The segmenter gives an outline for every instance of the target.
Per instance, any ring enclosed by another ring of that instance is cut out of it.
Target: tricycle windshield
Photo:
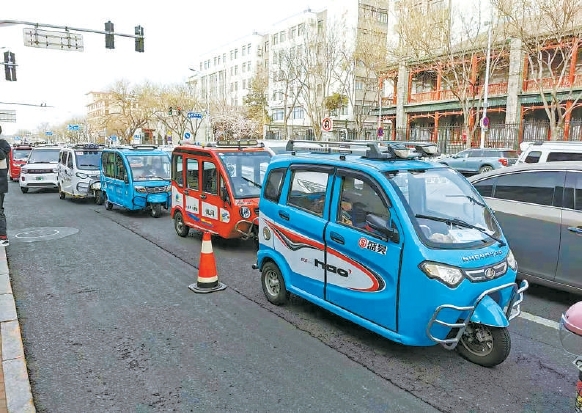
[[[224,152],[218,154],[227,172],[235,198],[256,198],[260,196],[262,181],[268,165],[271,159],[270,153],[266,151],[245,152],[241,151],[235,152]]]
[[[12,150],[13,154],[12,155],[14,160],[25,161],[30,154],[30,153],[32,149],[14,149]]]
[[[407,212],[422,242],[431,247],[450,249],[471,248],[478,248],[496,242],[500,242],[501,231],[491,211],[479,194],[468,181],[457,172],[447,168],[397,171],[385,172],[386,176],[405,205]]]
[[[79,151],[75,151],[77,169],[84,170],[99,170],[99,164],[101,156],[101,151],[88,151],[83,150]]]
[[[164,180],[170,180],[170,158],[165,154],[153,154],[149,155],[128,155],[127,159],[130,166],[134,182],[135,181]]]

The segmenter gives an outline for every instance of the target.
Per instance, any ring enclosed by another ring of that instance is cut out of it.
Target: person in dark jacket
[[[0,245],[5,247],[9,245],[7,233],[6,217],[4,211],[4,201],[5,195],[8,191],[8,180],[9,154],[11,150],[10,144],[4,139],[0,137]],[[0,136],[2,133],[2,129],[0,125]]]

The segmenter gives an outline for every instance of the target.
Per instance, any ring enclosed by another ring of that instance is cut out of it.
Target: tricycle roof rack
[[[314,153],[360,154],[365,151],[363,158],[385,160],[408,160],[426,157],[432,157],[438,155],[438,148],[435,143],[425,142],[399,141],[341,141],[337,142],[323,141],[316,141],[323,146],[317,148],[302,146],[302,144],[311,143],[315,141],[301,140],[289,140],[286,147],[287,152],[294,152],[299,149],[308,151]]]
[[[205,145],[208,147],[221,147],[225,148],[228,147],[233,148],[237,148],[241,149],[247,147],[261,147],[265,144],[259,143],[257,139],[240,139],[236,140],[232,139],[230,140],[219,140],[215,142],[210,142]]]
[[[158,147],[157,145],[149,144],[134,144],[130,146],[132,147],[131,148],[135,150],[154,150],[158,149]]]
[[[74,149],[100,149],[104,148],[105,145],[101,144],[91,143],[78,143],[71,147]]]

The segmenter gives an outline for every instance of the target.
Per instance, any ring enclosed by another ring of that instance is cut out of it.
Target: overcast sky
[[[115,37],[115,50],[105,49],[105,38],[103,34],[83,33],[84,52],[51,50],[24,46],[23,30],[31,26],[0,24],[0,57],[8,49],[16,54],[17,68],[17,82],[10,82],[0,75],[0,110],[16,110],[16,123],[1,123],[5,134],[13,134],[20,129],[36,130],[41,123],[59,124],[75,116],[84,116],[88,92],[104,90],[117,80],[126,79],[133,83],[139,83],[146,79],[159,83],[170,84],[186,80],[199,55],[238,38],[267,28],[274,23],[309,8],[319,10],[325,6],[326,0],[283,1],[279,0],[187,0],[151,2],[136,0],[45,0],[14,1],[4,0],[2,4],[0,20],[13,20],[103,31],[106,21],[114,23],[115,33],[134,34],[134,27],[140,25],[144,28],[145,42],[145,53],[134,52],[134,38]],[[47,107],[12,105],[7,103],[19,103],[38,105],[45,103]]]

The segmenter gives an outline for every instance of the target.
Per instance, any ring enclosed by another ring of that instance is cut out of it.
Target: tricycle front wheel
[[[157,218],[161,216],[162,214],[162,205],[160,204],[151,204],[151,216],[155,218]]]
[[[96,204],[98,205],[102,205],[104,202],[103,196],[100,190],[95,190],[94,195],[94,199]]]
[[[506,327],[492,327],[480,324],[473,323],[469,323],[456,348],[460,355],[464,358],[478,365],[486,367],[493,367],[503,362],[509,355],[511,347],[511,340],[509,332]]]

